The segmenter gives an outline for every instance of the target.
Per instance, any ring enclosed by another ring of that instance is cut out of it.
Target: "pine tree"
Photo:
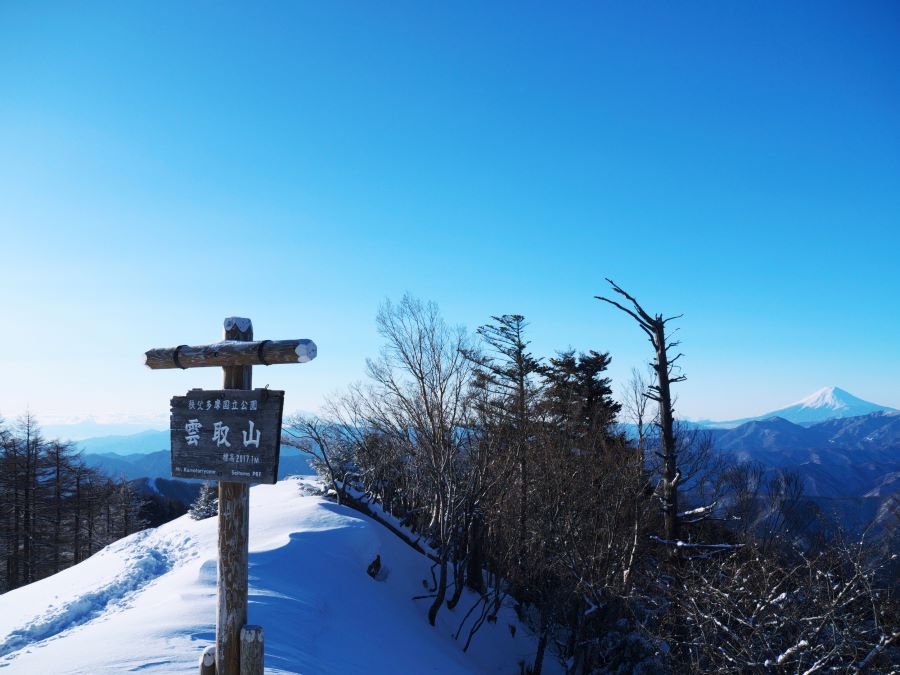
[[[201,487],[199,495],[191,505],[189,512],[190,517],[195,520],[199,520],[211,517],[218,514],[218,496],[217,491],[210,482],[205,482]]]
[[[540,362],[528,350],[529,341],[525,339],[526,322],[524,316],[516,314],[492,317],[493,323],[480,326],[476,331],[488,348],[488,354],[467,354],[476,365],[474,372],[474,386],[484,393],[479,397],[483,424],[505,441],[498,444],[498,451],[508,453],[518,466],[518,502],[519,542],[524,544],[528,514],[528,496],[531,480],[529,473],[529,440],[532,430],[534,403],[537,395],[535,377],[540,370]]]
[[[551,422],[561,428],[565,428],[575,446],[585,451],[595,452],[611,443],[611,429],[622,406],[613,400],[610,379],[603,376],[610,362],[610,355],[592,350],[587,353],[576,354],[574,350],[568,350],[551,359],[549,365],[540,369],[545,380],[543,407]]]

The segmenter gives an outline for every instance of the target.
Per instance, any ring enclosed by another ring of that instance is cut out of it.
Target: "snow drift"
[[[352,510],[307,494],[312,479],[290,478],[273,485],[251,488],[249,623],[262,625],[266,635],[266,673],[516,673],[520,659],[532,660],[536,642],[516,621],[514,611],[505,607],[495,624],[485,624],[466,654],[453,635],[475,598],[464,599],[453,613],[443,608],[434,629],[425,621],[429,600],[414,600],[431,580],[430,561],[407,546],[382,526]],[[85,561],[54,576],[0,596],[0,673],[196,673],[199,655],[214,639],[216,588],[216,518],[193,522],[186,516],[155,529],[143,531],[112,544]],[[368,576],[365,569],[378,554],[384,565],[378,581]]]

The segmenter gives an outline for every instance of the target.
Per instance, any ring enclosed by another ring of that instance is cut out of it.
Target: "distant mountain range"
[[[776,417],[748,422],[732,429],[712,429],[720,450],[734,452],[741,451],[774,453],[773,459],[789,457],[792,452],[818,450],[825,452],[839,452],[847,457],[850,464],[862,458],[886,453],[900,459],[900,417],[900,411],[880,411],[860,416],[834,419],[806,426],[801,426],[781,417]]]
[[[97,454],[114,453],[118,455],[136,455],[147,454],[163,450],[170,451],[170,430],[148,430],[126,435],[112,435],[89,438],[76,441],[76,445],[84,452],[90,454]]]
[[[723,421],[700,420],[689,424],[714,429],[733,429],[750,422],[776,418],[780,418],[797,425],[808,427],[829,420],[862,416],[881,411],[895,411],[891,408],[862,400],[839,387],[824,387],[805,398],[790,405],[759,416]],[[101,433],[91,437],[83,437],[75,442],[81,450],[88,454],[100,454],[135,455],[152,453],[170,449],[170,433],[169,429],[157,430],[142,429],[138,432],[126,433],[119,432],[121,425],[104,425],[92,422],[90,428]],[[67,429],[72,435],[51,433],[51,427],[44,428],[46,436],[77,437],[73,431],[76,425],[68,425]],[[83,433],[88,427],[82,423],[78,430]]]
[[[749,422],[777,417],[799,425],[811,425],[828,420],[861,416],[880,411],[896,411],[892,408],[872,403],[859,398],[840,388],[832,386],[820,389],[807,397],[787,406],[759,416],[725,421],[716,421],[704,420],[697,423],[702,426],[713,428],[733,428]]]
[[[113,477],[123,476],[130,481],[144,478],[148,480],[152,490],[153,481],[159,479],[171,479],[171,471],[170,430],[145,430],[138,433],[127,435],[111,435],[84,439],[76,442],[77,447],[81,450],[83,459],[87,465],[96,468]],[[314,473],[310,467],[306,456],[299,453],[296,449],[282,445],[279,464],[279,478],[289,475],[310,475]]]
[[[60,422],[56,421],[42,423],[41,427],[45,437],[63,440],[79,441],[97,437],[115,435],[125,436],[132,435],[151,429],[164,429],[168,424],[164,421],[136,418],[129,418],[123,421],[106,420],[100,421],[94,418],[88,418],[77,421]]]
[[[171,451],[167,449],[145,454],[122,455],[115,453],[93,453],[85,452],[82,456],[85,463],[89,466],[96,468],[113,477],[123,476],[129,480],[144,478],[151,480],[158,479],[171,479]],[[309,465],[307,457],[291,447],[282,446],[280,455],[278,475],[280,479],[288,475],[310,475],[314,473]]]
[[[793,404],[759,416],[727,421],[684,421],[687,429],[704,429],[712,436],[713,446],[718,452],[740,461],[757,462],[763,466],[765,476],[769,478],[782,471],[795,472],[801,479],[805,496],[833,520],[858,531],[873,520],[900,525],[900,411],[861,399],[837,387],[826,387]],[[624,424],[621,431],[632,437],[636,432],[635,426]]]
[[[805,495],[836,520],[855,529],[861,529],[874,518],[884,523],[895,522],[900,515],[900,411],[884,410],[860,416],[832,419],[803,427],[781,417],[750,421],[732,429],[712,429],[715,448],[742,461],[760,462],[769,476],[780,471],[796,472],[801,479]]]
[[[876,412],[864,416],[832,420],[804,427],[779,417],[750,422],[730,430],[712,430],[716,448],[741,460],[758,461],[768,466],[780,468],[801,468],[801,473],[820,474],[824,467],[831,467],[834,478],[825,489],[812,484],[806,485],[808,494],[823,496],[863,496],[871,492],[874,496],[882,492],[876,488],[884,485],[884,478],[900,473],[900,412]],[[865,467],[869,477],[864,485],[850,474]]]
[[[877,514],[885,514],[900,501],[900,411],[863,400],[837,387],[826,387],[795,403],[761,416],[728,421],[688,423],[689,425],[706,427],[712,435],[718,450],[739,460],[761,462],[769,473],[785,470],[794,471],[801,477],[806,495],[830,508],[842,511],[842,519],[854,518],[861,523]],[[171,479],[170,439],[168,430],[144,430],[130,435],[110,435],[84,439],[77,442],[87,463],[115,477],[123,475],[129,480],[146,479],[146,490],[152,493],[157,485],[169,485],[159,481]],[[281,451],[279,476],[313,473],[305,456],[286,446]]]

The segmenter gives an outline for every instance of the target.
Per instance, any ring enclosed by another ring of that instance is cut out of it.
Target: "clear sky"
[[[90,416],[166,420],[169,397],[193,387],[220,387],[219,370],[148,371],[140,359],[146,348],[215,341],[225,315],[251,316],[258,338],[310,337],[319,345],[319,358],[308,365],[256,368],[255,384],[287,389],[286,408],[316,410],[325,395],[363,377],[364,359],[378,350],[373,317],[381,300],[408,292],[438,302],[447,320],[474,328],[496,313],[522,313],[530,320],[534,352],[544,355],[569,347],[611,351],[616,385],[649,357],[649,345],[631,319],[593,299],[611,276],[655,312],[685,315],[680,322],[687,382],[679,387],[679,411],[687,417],[730,418],[761,413],[833,384],[866,399],[900,408],[900,39],[900,6],[894,2],[627,2],[176,3],[0,3],[0,270],[5,321],[0,339],[0,413],[10,419],[28,407],[43,421]]]

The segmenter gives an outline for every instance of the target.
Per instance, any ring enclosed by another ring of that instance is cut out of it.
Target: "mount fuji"
[[[883,411],[894,412],[895,409],[863,400],[838,387],[825,387],[798,401],[787,406],[762,415],[735,420],[703,423],[703,426],[714,428],[734,428],[744,423],[778,417],[803,426],[807,426],[828,420],[860,416]]]

